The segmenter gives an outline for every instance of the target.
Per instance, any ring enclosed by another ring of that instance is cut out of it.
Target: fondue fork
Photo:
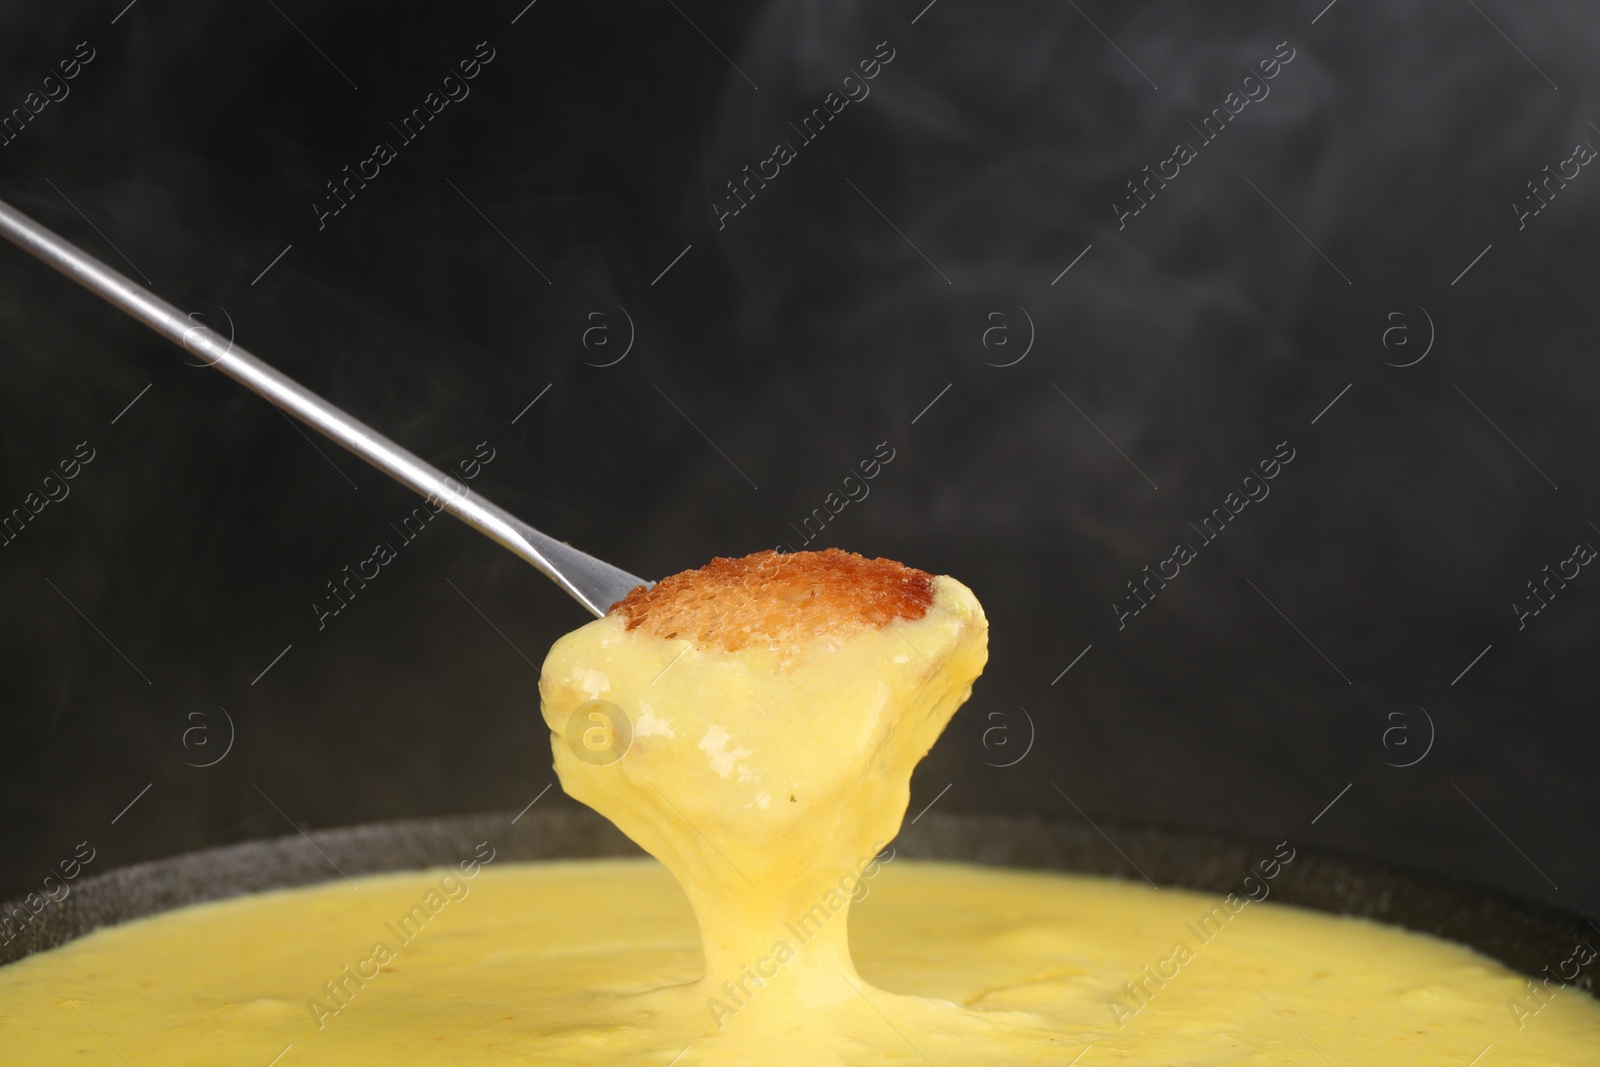
[[[4,202],[0,200],[0,235],[187,351],[206,359],[211,365],[415,492],[438,500],[447,511],[533,565],[598,617],[635,587],[651,583],[552,538],[475,493],[393,441],[327,401]]]

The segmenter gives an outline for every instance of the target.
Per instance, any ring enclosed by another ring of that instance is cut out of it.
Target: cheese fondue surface
[[[556,642],[544,664],[539,691],[563,789],[606,816],[656,858],[515,865],[497,861],[490,841],[449,869],[372,877],[192,907],[106,930],[0,970],[0,1062],[92,1064],[446,1064],[741,1065],[1304,1064],[1359,1065],[1579,1064],[1600,1048],[1600,1004],[1575,990],[1534,984],[1460,946],[1368,923],[1271,904],[1270,876],[1248,871],[1257,890],[1220,898],[1106,880],[906,861],[885,848],[905,816],[911,772],[968,694],[987,657],[987,623],[975,596],[956,580],[832,550],[723,560],[634,592],[606,615]],[[1286,842],[1269,860],[1273,871],[1294,857]]]
[[[898,858],[865,877],[848,920],[859,993],[843,985],[833,1004],[799,1007],[789,1000],[785,972],[815,944],[816,919],[776,933],[795,954],[718,1025],[695,985],[704,967],[694,913],[669,871],[648,859],[513,865],[497,859],[469,880],[458,868],[364,878],[201,905],[104,930],[0,970],[0,1064],[265,1066],[291,1045],[277,1065],[655,1065],[706,1065],[902,1064],[909,1067],[1026,1064],[1095,1064],[1347,1067],[1463,1067],[1492,1044],[1479,1066],[1593,1064],[1600,1045],[1600,1005],[1577,989],[1558,990],[1541,1009],[1522,978],[1460,946],[1396,929],[1267,903],[1251,903],[1217,930],[1218,897],[1099,879],[932,864]],[[1174,944],[1186,944],[1193,957],[1159,988],[1144,969],[1172,974]],[[1508,1001],[1538,1010],[1518,1025]],[[1144,983],[1144,1007],[1127,995],[1129,983]]]

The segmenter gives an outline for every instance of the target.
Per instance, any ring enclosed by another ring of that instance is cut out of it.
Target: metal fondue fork
[[[436,498],[447,511],[527,561],[599,617],[634,587],[651,583],[552,538],[500,508],[222,336],[0,200],[0,235],[176,344],[207,360],[211,365],[417,493]]]

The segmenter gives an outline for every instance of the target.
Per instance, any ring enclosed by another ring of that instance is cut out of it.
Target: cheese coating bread
[[[847,876],[862,870],[897,833],[908,804],[910,775],[970,691],[987,658],[987,621],[975,597],[963,584],[890,561],[833,550],[724,559],[632,592],[606,615],[555,642],[539,681],[543,715],[552,732],[556,771],[566,792],[606,816],[675,874],[697,912],[707,964],[704,985],[714,990],[769,954],[787,924],[808,913]],[[840,917],[784,970],[786,994],[764,997],[766,1003],[826,1001],[857,979],[847,951],[847,923]],[[606,741],[608,723],[618,751],[600,759],[583,739]]]

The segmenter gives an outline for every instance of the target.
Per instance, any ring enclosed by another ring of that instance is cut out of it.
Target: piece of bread
[[[600,812],[675,873],[700,919],[710,988],[737,977],[743,964],[768,952],[783,925],[824,899],[839,902],[841,880],[865,869],[898,830],[908,804],[910,774],[966,697],[986,661],[988,625],[977,599],[962,583],[886,560],[830,550],[721,559],[632,592],[606,614],[554,643],[540,678],[541,711],[552,732],[555,768],[566,793]],[[840,995],[846,924],[837,919],[807,953],[789,972],[812,975],[819,1004]]]
[[[772,647],[792,644],[826,633],[842,634],[869,626],[881,627],[893,619],[922,619],[934,599],[934,576],[897,562],[831,548],[822,551],[781,554],[769,550],[738,558],[716,558],[706,566],[671,576],[652,587],[637,587],[610,610],[625,617],[627,630],[642,628],[666,640],[682,638],[735,651],[756,640]]]

